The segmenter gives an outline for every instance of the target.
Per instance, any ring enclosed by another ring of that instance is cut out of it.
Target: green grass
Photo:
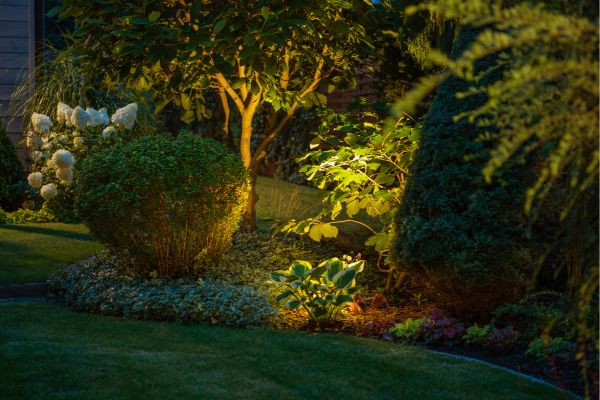
[[[83,225],[55,223],[41,224],[0,225],[0,283],[16,283],[45,281],[50,272],[91,255],[100,250],[102,246],[96,242]]]
[[[76,313],[56,306],[36,304],[0,305],[0,392],[3,399],[51,398],[70,399],[227,399],[232,398],[267,399],[558,399],[571,397],[552,388],[525,380],[503,371],[430,353],[424,349],[344,336],[263,330],[247,330],[208,326],[186,326],[170,323],[143,322]]]

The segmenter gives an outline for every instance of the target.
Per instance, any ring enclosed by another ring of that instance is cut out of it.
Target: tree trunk
[[[248,232],[256,231],[256,209],[255,205],[259,198],[256,192],[256,176],[251,176],[251,185],[247,204],[244,213],[242,217],[242,229]]]
[[[252,125],[253,113],[246,112],[241,115],[241,122],[240,153],[242,161],[247,170],[250,175],[251,181],[250,191],[247,205],[242,218],[242,229],[250,232],[256,230],[256,214],[255,205],[258,200],[255,189],[256,181],[256,175],[253,171],[252,164],[251,145]]]

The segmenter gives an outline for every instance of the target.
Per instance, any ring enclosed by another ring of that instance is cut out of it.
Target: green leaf
[[[341,271],[340,271],[334,275],[332,281],[336,288],[341,289],[345,289],[352,286],[356,273],[356,271],[352,269],[346,269]]]
[[[278,303],[287,298],[290,296],[294,295],[294,292],[290,290],[289,290],[285,292],[276,297],[275,301]]]
[[[226,24],[226,20],[225,18],[216,22],[213,28],[215,33],[219,33],[225,26]]]
[[[347,204],[347,216],[351,218],[360,211],[360,204],[359,200],[356,199]]]
[[[62,8],[60,5],[59,5],[52,8],[46,13],[47,17],[53,17],[60,13]]]
[[[295,275],[302,278],[305,276],[306,272],[312,269],[312,265],[309,262],[301,260],[294,260],[290,268],[291,272]]]
[[[291,309],[295,309],[301,306],[302,303],[298,300],[297,299],[293,299],[288,301],[284,304],[287,308]]]
[[[189,124],[196,118],[195,114],[193,110],[187,110],[189,111],[185,111],[180,118],[181,120],[187,124]]]
[[[341,35],[346,34],[349,32],[349,27],[348,29],[347,23],[341,20],[340,20],[333,22],[331,25],[331,29],[334,33],[339,34]]]
[[[262,6],[260,12],[262,17],[266,20],[268,20],[270,12],[270,11],[269,7],[265,6]]]
[[[160,17],[161,13],[157,11],[153,11],[149,14],[148,19],[149,21],[153,22],[155,21]]]
[[[309,233],[309,237],[315,241],[320,242],[321,238],[323,235],[321,231],[320,224],[315,224],[310,227]]]
[[[285,282],[288,280],[288,276],[285,274],[277,271],[271,273],[271,279],[275,282],[281,282],[279,283]]]
[[[333,238],[337,237],[338,233],[338,228],[330,224],[325,223],[320,225],[321,226],[320,230],[321,230],[323,236],[327,238]]]
[[[344,294],[345,295],[339,295],[335,297],[334,304],[339,306],[345,303],[352,303],[354,300],[352,296]]]

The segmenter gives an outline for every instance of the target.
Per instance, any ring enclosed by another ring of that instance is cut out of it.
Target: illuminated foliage
[[[105,65],[117,75],[143,86],[166,86],[170,94],[159,103],[158,109],[175,100],[185,111],[181,118],[187,122],[206,114],[201,94],[208,89],[219,95],[225,118],[223,129],[225,135],[232,135],[229,124],[230,102],[240,114],[239,135],[239,149],[242,160],[254,180],[267,151],[267,147],[299,108],[325,103],[325,96],[315,91],[319,85],[334,91],[336,87],[352,84],[354,70],[367,40],[363,21],[371,2],[362,0],[292,1],[283,3],[270,0],[234,1],[150,1],[142,2],[65,0],[59,11],[62,18],[74,18],[78,26],[73,35],[79,45],[72,51],[85,55],[84,61],[97,65]],[[263,107],[267,108],[269,119],[255,149],[251,149],[254,116]],[[249,229],[255,226],[254,205],[256,198],[253,190],[245,216],[245,224]]]

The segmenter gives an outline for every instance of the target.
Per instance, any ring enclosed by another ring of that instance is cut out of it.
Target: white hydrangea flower
[[[102,120],[100,115],[98,111],[92,108],[87,107],[86,111],[89,117],[88,126],[91,127],[96,127],[101,125],[102,124]]]
[[[27,135],[26,140],[26,146],[31,149],[35,150],[39,149],[42,144],[42,141],[39,136],[34,133],[34,131],[30,130]]]
[[[44,150],[51,150],[53,146],[53,144],[51,140],[47,138],[42,138],[41,148]]]
[[[106,108],[101,108],[98,112],[99,114],[101,124],[100,122],[100,124],[104,126],[110,124],[110,119]]]
[[[55,152],[52,157],[55,166],[60,169],[64,169],[72,167],[75,163],[75,159],[72,154],[72,153],[64,149],[60,149]]]
[[[28,175],[28,181],[31,186],[32,187],[36,189],[40,188],[42,186],[43,180],[43,176],[41,172],[33,172]]]
[[[105,140],[112,136],[112,135],[116,133],[116,130],[114,126],[107,126],[102,132],[102,138]]]
[[[48,201],[54,198],[58,195],[56,185],[52,183],[50,183],[41,187],[40,193],[43,199],[47,201]]]
[[[78,136],[73,139],[73,143],[74,147],[79,148],[85,146],[85,139],[82,137]]]
[[[35,132],[44,132],[42,133],[48,132],[53,125],[53,123],[49,117],[43,114],[33,113],[31,118],[31,122],[33,126]]]
[[[88,114],[84,109],[77,105],[73,111],[70,120],[72,126],[78,129],[83,129],[87,127],[90,120],[90,116]]]
[[[68,168],[66,169],[57,169],[56,172],[56,177],[61,180],[62,183],[69,185],[71,184],[73,177],[73,170],[72,168]]]
[[[130,103],[124,107],[117,109],[115,113],[112,116],[111,121],[116,124],[123,126],[125,129],[130,130],[132,129],[136,119],[137,115],[138,107],[137,103]]]
[[[66,123],[67,126],[71,126],[70,122],[73,111],[73,109],[65,103],[59,102],[57,106],[57,122],[60,123]]]

